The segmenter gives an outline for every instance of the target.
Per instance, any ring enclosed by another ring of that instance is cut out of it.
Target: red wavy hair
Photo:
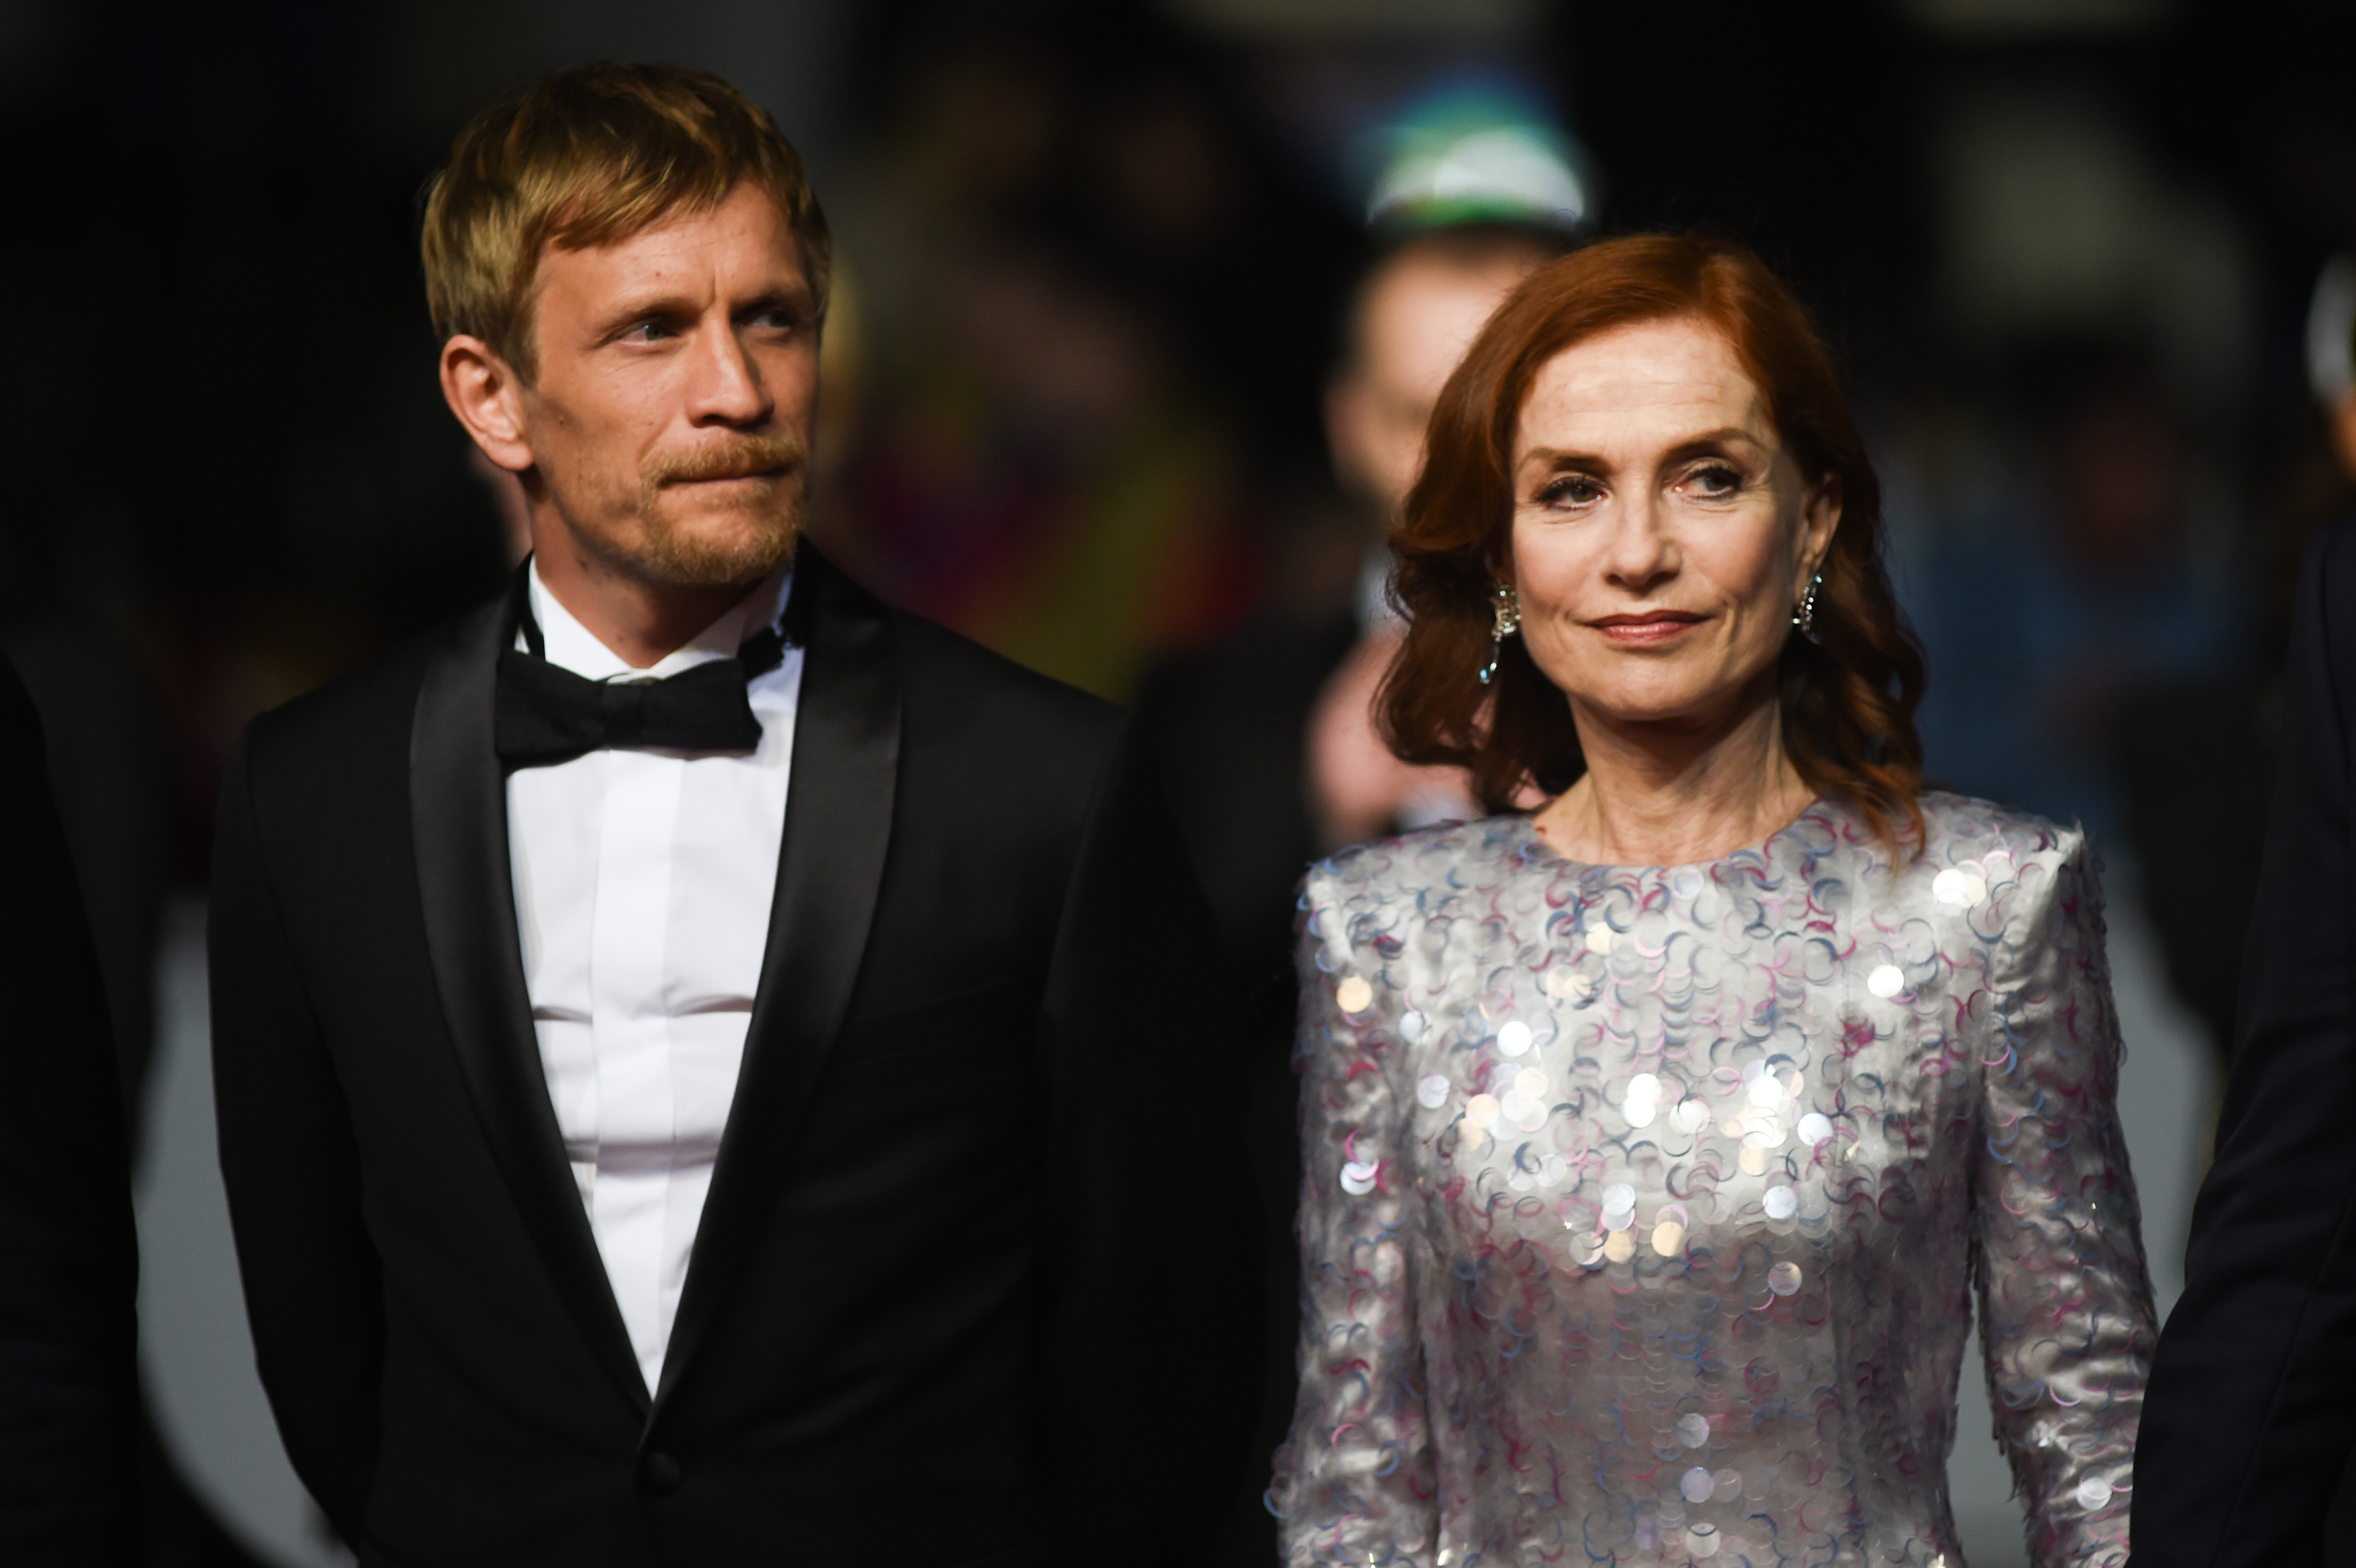
[[[1594,243],[1531,274],[1493,315],[1442,390],[1429,427],[1426,463],[1390,540],[1398,561],[1393,593],[1409,631],[1376,699],[1384,739],[1402,760],[1466,768],[1485,809],[1503,812],[1527,785],[1557,795],[1586,771],[1568,700],[1530,659],[1519,638],[1506,639],[1493,685],[1483,687],[1476,673],[1490,656],[1494,584],[1510,579],[1513,510],[1512,457],[1521,411],[1539,369],[1577,343],[1617,327],[1662,319],[1694,319],[1721,332],[1762,394],[1778,435],[1810,485],[1836,484],[1842,510],[1824,564],[1815,623],[1823,643],[1792,635],[1780,655],[1778,688],[1783,745],[1802,780],[1820,794],[1847,800],[1887,842],[1901,820],[1920,843],[1922,747],[1913,721],[1926,677],[1922,649],[1901,614],[1884,564],[1880,489],[1825,344],[1796,298],[1753,254],[1728,243],[1670,234],[1641,234]]]

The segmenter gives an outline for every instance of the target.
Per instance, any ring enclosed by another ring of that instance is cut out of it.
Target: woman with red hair
[[[1945,1483],[1961,1355],[1977,1285],[1990,1392],[2041,1564],[2123,1563],[2133,1444],[2155,1323],[2115,1094],[2119,1057],[2094,860],[2081,831],[1923,787],[1912,715],[1925,676],[1882,569],[1879,488],[1822,343],[1786,289],[1739,249],[1644,235],[1592,246],[1533,274],[1492,317],[1443,392],[1395,548],[1408,634],[1379,700],[1387,740],[1403,759],[1467,768],[1493,816],[1344,851],[1312,871],[1301,900],[1304,1333],[1298,1411],[1272,1493],[1290,1563],[1959,1563]]]

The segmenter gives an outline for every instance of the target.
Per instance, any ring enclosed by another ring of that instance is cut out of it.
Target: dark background
[[[14,304],[0,401],[0,632],[44,703],[136,1103],[155,1026],[150,975],[169,908],[202,890],[219,765],[243,720],[495,591],[508,561],[495,498],[440,403],[415,253],[415,197],[463,119],[554,66],[606,54],[718,68],[764,103],[807,155],[843,255],[847,302],[830,330],[819,535],[880,590],[1065,677],[1127,700],[1159,662],[1270,613],[1312,620],[1344,603],[1364,527],[1327,476],[1317,409],[1345,295],[1365,259],[1358,138],[1437,79],[1501,73],[1549,99],[1592,160],[1602,229],[1700,228],[1750,242],[1795,283],[1836,346],[1890,488],[1893,565],[1933,655],[1933,776],[2087,824],[2160,936],[2173,986],[2221,1048],[2269,755],[2269,694],[2289,571],[2308,533],[2351,504],[2306,379],[2301,335],[2319,268],[2356,239],[2356,99],[2322,7],[2244,0],[1818,0],[1812,4],[1537,5],[1521,0],[1173,0],[1164,5],[445,3],[215,5],[0,0],[0,142],[11,176],[0,294]],[[151,1520],[157,1563],[242,1560],[155,1452]]]

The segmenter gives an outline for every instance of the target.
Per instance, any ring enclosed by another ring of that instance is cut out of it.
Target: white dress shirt
[[[559,1127],[617,1303],[649,1392],[656,1388],[735,1084],[767,936],[786,805],[803,653],[789,646],[779,667],[750,681],[747,695],[764,735],[752,754],[610,749],[509,774],[507,798],[519,937],[536,1036]],[[741,642],[776,622],[791,582],[787,568],[651,669],[633,670],[547,592],[534,565],[528,589],[549,662],[593,680],[655,680],[735,654]]]

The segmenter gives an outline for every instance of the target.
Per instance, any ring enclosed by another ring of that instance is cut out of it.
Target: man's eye
[[[645,343],[661,340],[671,336],[669,329],[659,322],[649,320],[633,325],[623,333],[622,341]]]

